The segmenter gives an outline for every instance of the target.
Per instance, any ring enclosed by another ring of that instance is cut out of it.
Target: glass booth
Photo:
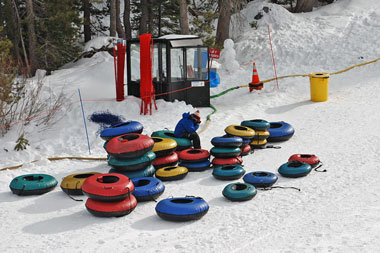
[[[210,107],[210,89],[209,78],[210,74],[208,56],[208,47],[204,46],[200,38],[195,36],[180,36],[174,37],[169,35],[158,38],[153,38],[153,61],[152,66],[153,84],[157,95],[155,99],[163,99],[171,102],[175,100],[183,101],[196,107]],[[140,52],[139,39],[127,40],[127,79],[128,95],[140,97]]]

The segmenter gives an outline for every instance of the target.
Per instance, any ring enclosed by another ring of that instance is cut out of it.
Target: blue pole
[[[78,87],[79,98],[80,98],[82,112],[84,123],[85,130],[87,139],[89,153],[91,156],[90,145],[88,135],[86,122],[84,112],[82,100],[80,90]]]

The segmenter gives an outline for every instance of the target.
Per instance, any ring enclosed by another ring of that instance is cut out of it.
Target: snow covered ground
[[[140,100],[132,97],[122,102],[115,102],[113,58],[105,53],[99,53],[89,59],[83,59],[46,77],[46,93],[64,88],[67,95],[67,102],[58,114],[62,119],[50,128],[29,127],[26,137],[32,145],[20,153],[13,150],[19,129],[18,125],[6,136],[1,139],[0,166],[4,167],[25,163],[21,169],[0,171],[0,220],[0,252],[216,252],[377,252],[380,245],[380,191],[379,176],[380,120],[378,95],[380,91],[380,62],[361,67],[330,77],[329,101],[320,103],[310,102],[309,78],[293,78],[280,80],[278,90],[275,82],[265,84],[263,91],[249,93],[248,88],[235,90],[210,102],[219,110],[212,117],[211,125],[201,134],[202,147],[210,150],[212,138],[223,134],[226,126],[246,120],[260,118],[270,121],[286,121],[294,126],[296,133],[289,141],[280,143],[281,149],[264,149],[245,157],[243,163],[247,172],[261,170],[275,172],[294,153],[315,153],[323,162],[327,173],[312,172],[306,177],[295,179],[279,177],[277,185],[299,187],[301,192],[289,189],[274,189],[270,191],[259,191],[255,198],[246,202],[237,203],[226,200],[221,193],[227,182],[215,180],[210,171],[189,174],[184,180],[165,183],[166,189],[158,200],[173,196],[195,195],[203,197],[210,205],[210,211],[199,221],[180,223],[166,222],[155,214],[155,202],[140,203],[130,215],[119,218],[100,218],[92,216],[85,208],[84,202],[74,202],[57,187],[51,192],[38,196],[20,197],[12,194],[9,188],[10,181],[17,176],[30,173],[44,173],[52,175],[59,181],[69,174],[92,171],[107,172],[109,168],[105,161],[84,161],[66,160],[51,162],[46,158],[61,156],[106,157],[102,141],[98,133],[99,125],[87,121],[91,150],[89,156],[77,88],[81,90],[86,115],[105,110],[121,115],[126,119],[140,121],[144,126],[144,134],[150,135],[154,131],[166,128],[173,129],[183,112],[196,110],[183,102],[168,103],[158,100],[158,110],[151,116],[141,116],[139,112]],[[257,31],[246,24],[234,38],[240,69],[232,74],[220,72],[222,83],[212,90],[213,95],[230,87],[249,83],[251,78],[252,60],[256,62],[260,79],[273,78],[273,70],[266,24],[270,25],[278,75],[301,74],[324,71],[329,73],[380,57],[380,2],[376,0],[340,0],[333,4],[305,14],[292,14],[277,5],[261,2],[252,2],[243,13],[248,25],[264,5],[271,9],[259,22]],[[211,112],[211,108],[199,108],[203,118]]]

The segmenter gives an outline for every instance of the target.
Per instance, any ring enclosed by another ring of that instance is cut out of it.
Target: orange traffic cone
[[[264,83],[260,82],[255,62],[253,62],[253,68],[252,81],[253,82],[249,83],[249,91],[251,92],[254,90],[252,89],[261,90],[263,88],[263,84]]]

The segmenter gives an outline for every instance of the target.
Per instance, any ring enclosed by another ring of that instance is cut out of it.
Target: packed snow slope
[[[154,131],[166,128],[173,129],[183,112],[196,110],[183,102],[157,101],[158,109],[152,116],[139,115],[140,100],[129,96],[124,102],[115,102],[113,58],[102,52],[89,59],[83,59],[44,78],[46,96],[64,89],[68,100],[58,113],[60,120],[52,127],[36,126],[32,120],[25,135],[31,144],[25,151],[12,151],[21,125],[16,125],[10,133],[1,139],[0,157],[2,167],[24,163],[23,167],[16,170],[1,171],[0,181],[1,223],[0,251],[5,252],[243,252],[377,252],[380,245],[380,183],[379,157],[380,139],[379,123],[380,62],[361,67],[330,77],[328,102],[310,102],[309,78],[292,78],[280,80],[278,90],[275,82],[267,83],[262,91],[248,92],[248,88],[235,90],[211,101],[217,109],[208,128],[200,135],[203,148],[210,149],[212,137],[223,135],[225,127],[245,120],[262,118],[271,121],[287,121],[297,130],[291,140],[279,144],[282,148],[259,150],[243,158],[246,171],[268,171],[276,173],[279,166],[295,153],[314,153],[322,160],[327,173],[311,172],[308,176],[296,179],[279,177],[277,185],[299,187],[301,191],[289,189],[274,189],[270,191],[259,191],[255,198],[246,202],[237,203],[226,200],[221,193],[227,182],[215,180],[210,171],[191,173],[183,180],[165,183],[166,190],[159,200],[172,196],[194,195],[203,197],[210,205],[209,212],[199,221],[180,223],[166,222],[155,214],[155,202],[140,203],[130,215],[119,218],[100,218],[92,216],[85,208],[84,202],[74,202],[57,187],[52,192],[39,196],[21,197],[11,194],[9,183],[14,177],[29,173],[44,173],[52,175],[59,181],[68,174],[93,171],[108,172],[109,168],[105,161],[80,161],[66,160],[51,162],[46,158],[61,156],[106,157],[97,124],[87,121],[91,151],[89,156],[77,90],[81,89],[86,117],[95,112],[107,110],[128,120],[139,120],[144,126],[143,133],[149,135]],[[240,69],[232,73],[220,72],[222,83],[212,90],[213,94],[250,81],[253,61],[257,64],[259,76],[262,80],[274,77],[268,34],[269,23],[278,75],[303,74],[322,71],[331,73],[353,65],[380,57],[380,2],[376,0],[340,0],[335,3],[304,14],[293,14],[278,6],[260,1],[251,3],[240,15],[241,27],[232,31]],[[264,5],[271,9],[257,22],[258,29],[251,28],[249,24]],[[198,108],[201,112],[204,128],[205,116],[211,112],[211,108]]]

